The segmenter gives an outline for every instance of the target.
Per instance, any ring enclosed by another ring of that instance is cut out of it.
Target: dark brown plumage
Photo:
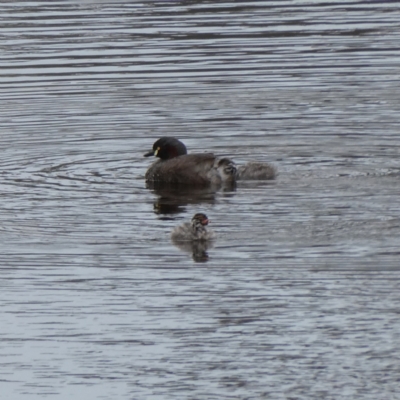
[[[145,176],[146,182],[168,184],[179,184],[195,186],[199,187],[228,185],[234,185],[237,180],[265,180],[274,179],[276,175],[276,170],[272,165],[265,163],[249,163],[241,166],[237,169],[235,163],[228,158],[218,158],[212,153],[187,154],[186,146],[180,141],[173,137],[162,137],[153,144],[153,149],[144,155],[146,157],[155,156],[161,159],[151,165],[147,171]]]
[[[221,159],[210,153],[187,154],[186,146],[177,139],[172,137],[163,137],[156,141],[153,146],[153,150],[145,154],[146,157],[153,155],[161,159],[152,164],[146,173],[145,178],[147,182],[158,182],[174,184],[182,184],[196,186],[220,185],[226,183],[234,183],[235,179],[236,169],[234,163],[230,160],[225,158]]]

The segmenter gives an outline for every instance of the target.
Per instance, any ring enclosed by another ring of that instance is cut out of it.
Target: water
[[[276,1],[232,2],[180,1],[132,2],[11,1],[0,4],[1,40],[0,78],[1,270],[0,358],[1,398],[14,399],[69,399],[74,396],[95,399],[398,399],[400,344],[400,300],[399,257],[400,211],[397,186],[400,171],[398,121],[400,11],[396,2],[320,2]],[[211,193],[158,193],[145,188],[144,175],[150,161],[142,156],[159,136],[178,135],[192,152],[209,151],[232,157],[238,164],[254,160],[272,162],[280,173],[274,182],[240,183],[236,191]],[[207,256],[196,258],[196,249],[175,247],[168,238],[172,228],[197,212],[206,212],[218,237],[214,247],[207,249]]]

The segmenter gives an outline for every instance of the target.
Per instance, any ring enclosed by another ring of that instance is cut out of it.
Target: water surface
[[[14,399],[69,399],[74,396],[96,399],[355,399],[398,399],[400,344],[400,294],[398,237],[400,233],[399,180],[399,10],[396,2],[321,2],[275,1],[229,2],[185,1],[135,2],[8,1],[0,5],[1,29],[0,89],[1,259],[0,369],[2,395]],[[142,156],[159,136],[174,135],[182,139],[191,152],[209,151],[232,158],[239,164],[254,160],[272,162],[280,174],[273,182],[240,183],[235,191],[208,193],[159,193],[146,189],[144,175],[150,161]],[[195,258],[192,249],[181,250],[170,243],[169,231],[198,212],[206,212],[219,239],[205,257]]]

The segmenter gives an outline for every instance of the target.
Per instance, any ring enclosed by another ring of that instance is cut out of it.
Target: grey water
[[[0,399],[326,399],[400,399],[400,204],[399,199],[400,167],[400,9],[397,2],[387,1],[161,1],[3,1],[0,5],[0,288]],[[160,136],[178,136],[192,152],[208,151],[234,159],[239,165],[253,160],[275,164],[279,174],[273,182],[240,182],[235,190],[211,192],[162,192],[146,188],[143,175],[152,161],[142,156]],[[173,227],[187,220],[196,212],[206,212],[218,237],[212,248],[175,247],[168,236]]]

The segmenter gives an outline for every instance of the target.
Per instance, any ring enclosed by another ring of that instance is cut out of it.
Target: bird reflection
[[[195,188],[190,186],[165,184],[157,182],[149,182],[145,184],[147,188],[152,190],[157,197],[157,199],[154,204],[154,212],[157,214],[178,214],[185,211],[187,205],[200,204],[215,204],[217,193],[225,197],[234,195],[236,188],[236,184],[231,184],[226,186],[220,187]]]
[[[172,242],[176,247],[185,252],[192,254],[192,257],[195,262],[207,262],[209,259],[208,250],[214,247],[213,242],[196,241],[190,242],[183,242],[172,239]]]

